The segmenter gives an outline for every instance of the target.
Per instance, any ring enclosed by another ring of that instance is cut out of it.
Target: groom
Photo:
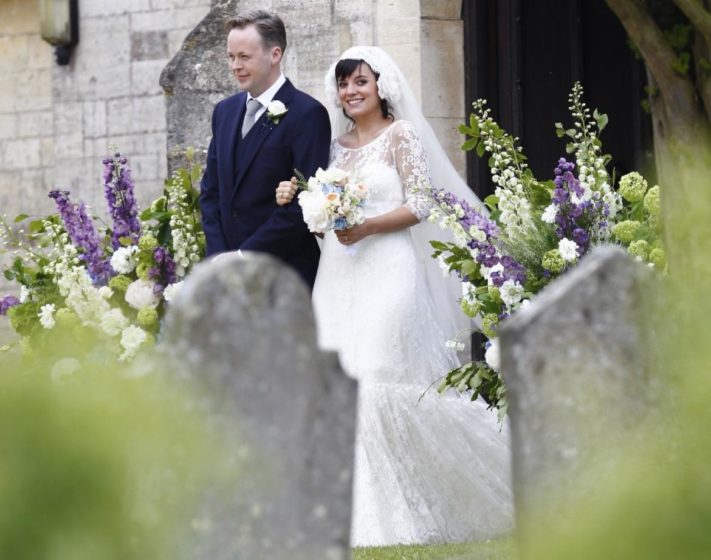
[[[275,255],[294,268],[312,289],[320,254],[315,238],[306,228],[298,202],[279,207],[275,204],[275,190],[280,181],[289,180],[297,168],[307,178],[313,175],[318,167],[327,168],[331,133],[328,112],[319,102],[294,87],[281,71],[281,62],[286,46],[286,34],[283,22],[277,15],[262,11],[254,11],[228,22],[227,48],[230,66],[241,91],[217,104],[212,115],[212,139],[209,147],[205,172],[201,182],[200,204],[208,256],[228,251],[260,251]]]

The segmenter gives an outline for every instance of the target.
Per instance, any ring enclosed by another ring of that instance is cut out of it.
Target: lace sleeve
[[[426,155],[419,137],[412,124],[408,121],[399,121],[393,126],[392,149],[396,167],[403,184],[405,200],[405,206],[421,221],[427,217],[432,206],[432,202],[430,198],[422,189],[430,184],[430,175]]]

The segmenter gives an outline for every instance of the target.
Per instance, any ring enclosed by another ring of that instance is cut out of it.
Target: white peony
[[[113,308],[102,315],[100,323],[101,328],[108,336],[116,336],[124,330],[129,324],[128,320],[120,309]]]
[[[113,254],[110,260],[110,263],[113,270],[119,274],[130,274],[136,267],[137,263],[135,256],[139,250],[138,246],[132,244],[131,246],[118,248]]]
[[[125,350],[118,359],[122,361],[134,357],[136,353],[147,337],[146,331],[134,325],[129,325],[122,333],[120,343]]]
[[[326,204],[325,198],[321,192],[317,191],[302,191],[298,197],[298,202],[302,209],[304,220],[311,232],[322,233],[326,231],[330,225],[330,220]]]
[[[175,296],[176,293],[181,289],[183,285],[183,281],[180,281],[166,286],[163,292],[163,297],[166,302],[171,302]]]
[[[53,315],[55,310],[55,304],[46,304],[41,307],[38,315],[41,325],[46,329],[52,329],[55,325],[55,320]]]
[[[485,353],[485,360],[488,365],[495,371],[499,371],[500,367],[500,356],[499,343],[498,338],[494,338],[489,340],[490,344]]]
[[[315,176],[318,181],[325,184],[329,184],[343,186],[346,182],[348,178],[348,173],[338,168],[332,167],[325,170],[320,168],[316,171]]]
[[[563,237],[559,242],[558,249],[562,258],[567,262],[571,262],[575,261],[578,257],[577,252],[578,247],[576,242]]]
[[[126,290],[125,299],[128,304],[135,309],[139,310],[144,307],[151,306],[155,307],[159,302],[160,298],[154,291],[155,283],[148,280],[138,279],[130,284]]]

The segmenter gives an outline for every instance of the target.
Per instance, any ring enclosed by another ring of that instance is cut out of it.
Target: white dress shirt
[[[255,114],[255,122],[262,116],[278,91],[286,81],[285,75],[281,72],[278,78],[272,86],[271,86],[256,98],[262,106]],[[246,102],[247,102],[254,97],[248,92],[247,98]]]

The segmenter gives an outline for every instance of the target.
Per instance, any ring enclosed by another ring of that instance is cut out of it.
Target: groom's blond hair
[[[281,48],[282,54],[286,49],[287,45],[286,32],[284,24],[282,20],[278,15],[262,10],[254,10],[242,15],[228,21],[226,25],[228,32],[234,29],[243,29],[252,24],[259,33],[266,48],[277,46]]]

